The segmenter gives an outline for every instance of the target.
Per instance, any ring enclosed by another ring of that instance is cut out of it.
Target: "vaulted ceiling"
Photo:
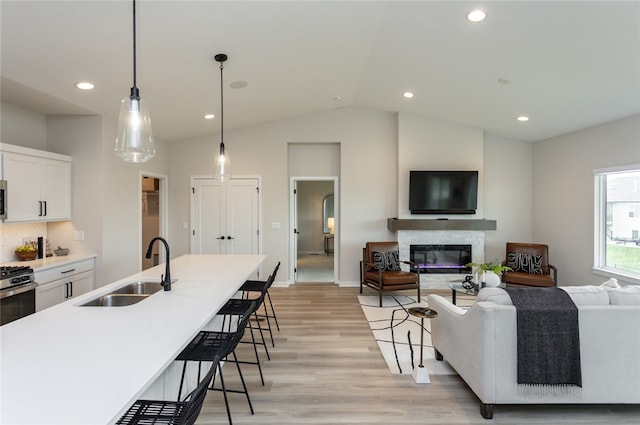
[[[137,84],[150,109],[156,139],[173,141],[219,131],[219,119],[204,120],[204,113],[220,114],[220,71],[213,57],[217,52],[229,54],[224,70],[225,129],[246,126],[348,106],[422,115],[480,128],[499,135],[525,141],[535,141],[640,113],[640,2],[594,1],[483,1],[180,1],[138,0],[137,9]],[[1,1],[0,6],[1,21],[1,94],[4,101],[47,114],[100,114],[117,118],[121,98],[128,96],[132,82],[132,5],[130,1]],[[465,15],[477,6],[488,14],[483,22],[470,23]],[[86,80],[96,84],[92,91],[79,91],[74,84]],[[516,120],[521,114],[531,118],[525,124]],[[403,98],[405,90],[415,93],[412,99]]]

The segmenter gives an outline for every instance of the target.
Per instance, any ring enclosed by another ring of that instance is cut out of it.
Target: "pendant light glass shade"
[[[152,133],[150,115],[147,107],[144,101],[140,98],[138,89],[136,83],[136,0],[133,1],[133,87],[131,87],[130,96],[123,99],[121,103],[119,118],[118,133],[116,140],[115,153],[125,161],[137,163],[143,163],[154,157],[155,153],[155,147]]]
[[[132,96],[122,99],[120,109],[118,135],[116,141],[116,154],[126,162],[143,163],[154,157],[156,151],[153,139],[150,116],[146,103],[138,96]]]
[[[222,143],[218,152],[215,158],[215,178],[222,182],[227,181],[231,178],[231,169],[229,157],[225,153],[224,146]]]
[[[218,151],[215,158],[215,165],[214,178],[222,182],[228,181],[231,177],[231,173],[230,160],[225,151],[224,140],[224,112],[223,89],[223,75],[224,63],[227,59],[227,54],[218,54],[214,56],[215,60],[220,63],[220,95],[221,103],[220,118],[221,122],[220,135],[220,143]]]

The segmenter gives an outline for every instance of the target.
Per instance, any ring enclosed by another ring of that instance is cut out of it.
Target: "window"
[[[608,275],[617,276],[640,284],[640,164],[632,166],[614,169],[598,170],[594,171],[595,181],[595,254],[594,269]]]

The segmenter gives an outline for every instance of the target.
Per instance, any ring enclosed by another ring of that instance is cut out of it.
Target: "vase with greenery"
[[[504,265],[496,259],[495,261],[482,263],[468,263],[464,266],[475,268],[474,279],[481,286],[498,286],[501,280],[500,276],[503,272],[513,270],[509,267]]]

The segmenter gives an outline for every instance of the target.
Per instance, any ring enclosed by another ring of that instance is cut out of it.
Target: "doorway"
[[[337,177],[322,178],[318,177],[309,178],[299,177],[294,177],[291,182],[292,188],[292,246],[291,250],[294,282],[336,282],[338,225],[337,210]]]
[[[145,255],[151,240],[155,237],[166,235],[166,217],[167,211],[166,198],[166,176],[146,174],[142,173],[140,177],[141,223],[141,270],[145,270],[164,262],[164,252],[159,249],[160,244],[153,244],[151,259],[147,259]]]

